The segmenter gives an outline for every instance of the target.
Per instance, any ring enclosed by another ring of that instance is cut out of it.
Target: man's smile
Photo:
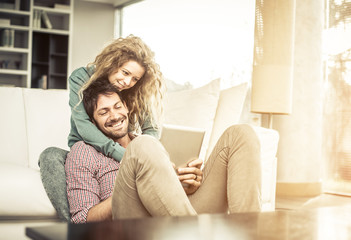
[[[110,121],[105,124],[105,127],[119,128],[120,127],[124,124],[126,117],[120,117],[120,118]]]

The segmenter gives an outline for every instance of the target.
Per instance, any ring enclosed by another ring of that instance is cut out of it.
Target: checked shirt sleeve
[[[70,208],[71,220],[74,223],[85,223],[87,219],[88,210],[100,202],[99,184],[95,177],[98,166],[97,155],[95,151],[92,151],[92,147],[80,141],[73,145],[70,152],[67,157],[65,165],[67,189],[67,195]]]

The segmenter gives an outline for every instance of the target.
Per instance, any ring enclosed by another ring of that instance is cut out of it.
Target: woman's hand
[[[200,159],[190,160],[186,165],[177,168],[178,177],[187,195],[190,195],[196,192],[197,190],[201,185],[203,173],[201,169],[201,168],[203,161]]]

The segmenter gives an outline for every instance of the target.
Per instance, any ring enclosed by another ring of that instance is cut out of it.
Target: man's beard
[[[116,141],[121,138],[122,138],[128,134],[128,127],[124,132],[124,129],[119,130],[121,131],[115,132],[105,132],[98,126],[97,126],[100,131],[106,136],[109,138],[114,139],[112,140]],[[121,120],[119,119],[115,120],[113,120],[106,124],[107,125],[112,125],[117,122]],[[127,118],[126,118],[122,121],[127,121]]]
[[[128,134],[127,130],[126,132],[118,133],[110,133],[110,132],[107,134],[105,134],[106,136],[114,140],[114,141],[118,141],[117,140],[122,138]]]

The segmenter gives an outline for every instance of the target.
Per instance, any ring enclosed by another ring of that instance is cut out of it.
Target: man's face
[[[128,132],[128,122],[129,124],[128,115],[128,110],[117,94],[113,93],[114,94],[104,95],[100,94],[97,103],[97,105],[94,111],[93,117],[94,119],[93,123],[108,137],[116,141],[120,138],[124,137]]]

